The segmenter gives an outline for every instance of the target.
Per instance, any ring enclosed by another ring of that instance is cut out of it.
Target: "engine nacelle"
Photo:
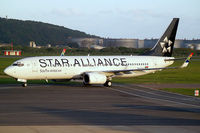
[[[107,81],[107,77],[103,74],[102,74],[95,72],[91,72],[89,73],[85,73],[83,77],[83,82],[86,84],[103,84]]]

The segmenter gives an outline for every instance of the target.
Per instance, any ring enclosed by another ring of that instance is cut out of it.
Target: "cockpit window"
[[[17,66],[21,67],[25,65],[24,64],[20,62],[15,62],[17,63],[13,63],[12,66]]]

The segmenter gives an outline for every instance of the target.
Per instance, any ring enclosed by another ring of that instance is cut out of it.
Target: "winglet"
[[[188,66],[189,62],[193,55],[193,53],[191,53],[184,62],[180,68],[184,68]]]
[[[64,56],[64,55],[66,51],[66,49],[63,49],[63,50],[60,56]]]

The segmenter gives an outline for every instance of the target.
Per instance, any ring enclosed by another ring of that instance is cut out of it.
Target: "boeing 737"
[[[172,67],[167,67],[173,63],[175,59],[172,55],[174,44],[176,34],[179,20],[179,18],[174,18],[168,27],[165,32],[152,49],[142,55],[135,56],[129,55],[131,56],[118,56],[120,55],[114,56],[47,56],[29,57],[15,61],[11,66],[7,67],[4,71],[6,74],[16,79],[17,81],[22,82],[24,87],[27,86],[27,80],[52,80],[50,79],[59,80],[82,79],[84,84],[101,84],[110,87],[111,85],[111,81],[113,77],[133,77],[147,74],[152,73],[159,70],[166,69],[171,69]],[[187,66],[192,55],[192,53],[186,60],[181,67],[173,67],[174,68],[182,68]]]

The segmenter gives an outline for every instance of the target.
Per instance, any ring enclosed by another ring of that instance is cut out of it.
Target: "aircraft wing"
[[[114,70],[108,71],[110,70],[106,71],[104,71],[102,72],[109,73],[115,73],[115,74],[119,73],[123,72],[121,73],[126,73],[131,72],[129,73],[136,71],[143,71],[152,70],[156,70],[169,69],[176,69],[181,67],[163,67],[161,68],[144,68],[132,69],[118,70]]]
[[[188,66],[189,62],[193,55],[193,53],[191,53],[186,59],[182,65],[177,67],[167,67],[153,68],[145,68],[131,69],[118,70],[104,71],[102,72],[113,73],[118,73],[123,72],[124,74],[124,72],[139,71],[155,70],[172,69],[184,68]]]

